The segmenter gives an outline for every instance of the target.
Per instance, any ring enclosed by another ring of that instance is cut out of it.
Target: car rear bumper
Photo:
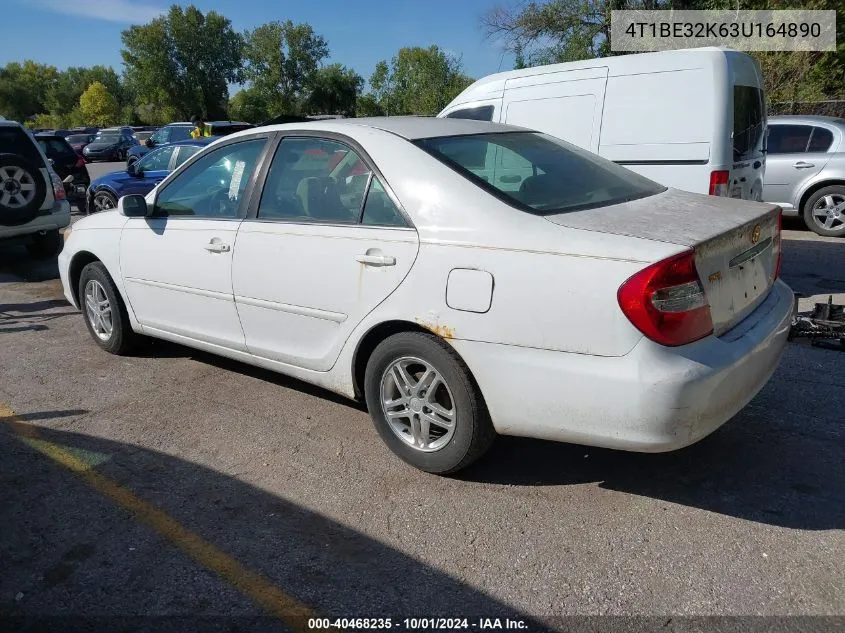
[[[17,226],[0,226],[0,239],[20,237],[42,232],[61,229],[68,226],[71,221],[70,203],[66,200],[62,200],[55,203],[51,213],[36,216],[33,220],[23,225]]]
[[[501,434],[525,436],[643,452],[660,452],[678,449],[698,441],[732,418],[763,388],[775,370],[787,342],[794,304],[793,294],[786,284],[778,280],[766,300],[748,317],[722,337],[710,337],[680,348],[666,348],[643,338],[629,354],[619,357],[603,357],[457,340],[452,342],[472,371],[485,398],[496,430]]]

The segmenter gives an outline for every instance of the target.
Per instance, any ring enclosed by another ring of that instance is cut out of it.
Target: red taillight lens
[[[782,254],[782,209],[779,209],[778,213],[777,232],[773,239],[773,248],[776,249],[776,262],[773,279],[775,280],[780,277]]]
[[[718,171],[712,171],[710,177],[709,194],[715,196],[729,196],[728,188],[730,175],[728,170],[720,170]]]
[[[85,167],[85,162],[83,157],[79,156],[77,162],[76,160],[75,166],[76,168],[80,168]]]
[[[58,175],[54,173],[51,173],[51,181],[53,185],[54,198],[58,201],[61,200],[65,200],[67,197],[64,185]]]
[[[691,250],[653,264],[629,278],[618,290],[617,297],[622,311],[635,327],[651,340],[666,346],[681,346],[700,339],[712,333],[713,327],[709,306],[696,270],[694,252]]]

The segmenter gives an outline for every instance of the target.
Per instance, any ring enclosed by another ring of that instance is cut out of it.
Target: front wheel
[[[483,455],[492,443],[495,433],[482,397],[468,369],[450,346],[441,339],[431,334],[418,332],[406,332],[391,336],[377,346],[366,365],[364,388],[367,406],[379,435],[392,451],[412,466],[431,473],[448,474],[461,470]]]
[[[810,229],[820,235],[830,237],[845,237],[845,186],[839,185],[832,186],[824,187],[813,194],[805,204],[803,212],[805,222]]]
[[[78,293],[80,305],[84,315],[87,328],[95,343],[109,353],[120,355],[128,353],[137,343],[138,335],[132,330],[126,307],[111,277],[103,264],[98,261],[86,265],[81,274]]]
[[[107,191],[100,191],[95,194],[93,198],[91,212],[98,212],[116,208],[117,206],[117,199],[114,195]]]

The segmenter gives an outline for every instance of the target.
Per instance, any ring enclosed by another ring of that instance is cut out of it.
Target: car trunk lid
[[[775,205],[700,195],[670,189],[661,194],[612,206],[548,215],[546,219],[560,226],[666,242],[694,249],[697,271],[706,293],[716,336],[724,333],[752,312],[766,297],[775,280],[780,249],[780,208]]]

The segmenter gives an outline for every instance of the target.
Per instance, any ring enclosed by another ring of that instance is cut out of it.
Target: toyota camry
[[[780,209],[774,205],[674,191],[562,141],[530,130],[471,120],[395,117],[298,123],[251,129],[216,141],[192,157],[146,196],[124,196],[116,208],[76,222],[59,259],[65,297],[81,310],[93,341],[109,353],[128,354],[143,335],[165,339],[277,371],[366,402],[380,438],[403,460],[430,473],[454,473],[483,454],[497,433],[648,452],[675,450],[707,436],[741,410],[770,378],[785,347],[794,297],[779,277],[781,253]]]

